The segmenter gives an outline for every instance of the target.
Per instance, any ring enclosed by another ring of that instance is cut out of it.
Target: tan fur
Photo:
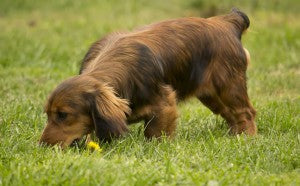
[[[169,86],[162,86],[160,90],[161,92],[160,96],[156,98],[156,102],[157,103],[152,106],[152,114],[148,115],[148,119],[145,122],[145,136],[148,138],[156,137],[160,137],[163,134],[172,137],[176,128],[176,122],[178,115],[178,113],[176,107],[176,94],[174,90]],[[152,116],[151,119],[149,116]]]
[[[246,53],[247,63],[249,66],[251,59],[249,51],[245,48],[244,47],[245,55]]]
[[[106,119],[110,119],[110,117],[114,116],[113,120],[114,119],[124,121],[122,120],[126,120],[126,114],[130,114],[131,112],[131,108],[130,110],[128,100],[122,99],[116,96],[115,92],[112,88],[105,84],[102,85],[102,86],[98,88],[100,90],[96,99],[96,106],[98,110],[102,117]]]

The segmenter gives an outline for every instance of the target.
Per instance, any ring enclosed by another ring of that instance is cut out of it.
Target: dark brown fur
[[[198,18],[186,18],[170,20],[147,26],[130,33],[118,33],[109,35],[93,44],[84,58],[79,75],[63,82],[51,95],[45,109],[48,115],[48,122],[40,141],[49,144],[61,143],[63,147],[68,146],[73,140],[91,132],[95,130],[97,136],[102,140],[108,140],[112,137],[123,135],[127,130],[127,124],[141,120],[145,120],[145,137],[159,137],[163,133],[169,136],[173,136],[176,126],[177,115],[176,102],[195,95],[201,102],[216,114],[220,114],[228,123],[232,133],[237,134],[244,132],[250,135],[256,134],[256,126],[254,122],[255,111],[248,99],[246,84],[246,71],[249,60],[249,54],[243,47],[241,43],[241,35],[249,27],[249,18],[243,13],[235,9],[229,14],[206,19]],[[61,118],[65,113],[66,117]]]

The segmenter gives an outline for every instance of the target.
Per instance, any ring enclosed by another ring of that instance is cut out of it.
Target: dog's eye
[[[57,112],[57,118],[60,122],[61,121],[65,120],[68,114],[65,112]]]

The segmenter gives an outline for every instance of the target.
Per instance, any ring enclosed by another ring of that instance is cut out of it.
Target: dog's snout
[[[72,128],[65,127],[57,125],[58,124],[48,123],[45,128],[40,138],[39,143],[41,145],[51,146],[58,145],[62,148],[64,148],[70,145],[72,145],[76,146],[80,140],[80,139],[83,135],[82,130],[79,130],[77,131]]]
[[[39,144],[42,145],[52,146],[58,144],[62,144],[65,140],[64,141],[64,136],[62,130],[60,130],[60,128],[52,124],[50,124],[48,123],[45,128],[39,140]]]

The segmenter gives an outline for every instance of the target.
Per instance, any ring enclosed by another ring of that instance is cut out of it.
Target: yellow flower
[[[101,152],[102,150],[99,145],[99,144],[93,141],[90,141],[89,143],[88,141],[87,148],[90,150]]]

